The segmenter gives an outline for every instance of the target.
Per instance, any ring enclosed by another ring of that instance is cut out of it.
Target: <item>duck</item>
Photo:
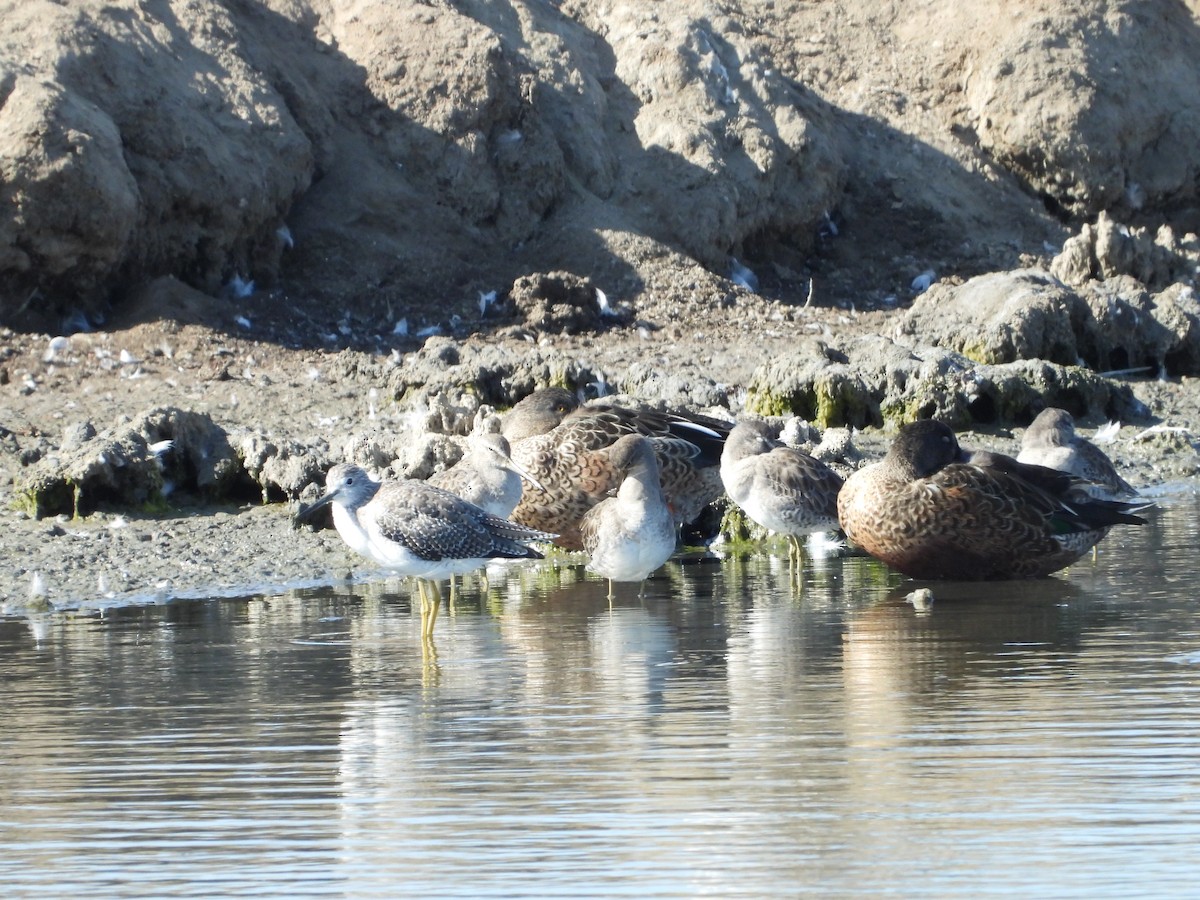
[[[578,526],[586,512],[618,489],[622,476],[611,456],[612,446],[624,435],[637,434],[650,438],[656,455],[661,485],[676,525],[690,522],[723,493],[719,470],[720,454],[731,425],[722,420],[680,410],[665,411],[624,405],[606,397],[581,405],[570,392],[560,388],[542,388],[522,399],[504,416],[501,432],[511,442],[513,460],[527,470],[539,486],[527,485],[511,519],[535,529],[557,533],[556,545],[571,550],[583,549]]]
[[[883,459],[849,475],[838,497],[838,520],[851,542],[899,572],[917,579],[986,580],[1045,577],[1081,559],[1114,525],[1141,525],[1146,520],[1132,513],[1131,503],[1090,497],[1077,477],[1042,466],[1022,463],[1009,456],[985,451],[965,452],[950,426],[935,420],[923,420],[903,425]]]

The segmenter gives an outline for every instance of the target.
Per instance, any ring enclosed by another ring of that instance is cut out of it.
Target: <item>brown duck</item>
[[[718,463],[730,423],[686,412],[634,408],[603,399],[580,406],[569,392],[555,387],[538,390],[516,404],[505,417],[502,432],[512,445],[512,459],[529,473],[538,485],[526,484],[520,501],[510,518],[533,529],[535,522],[554,523],[559,545],[569,549],[582,549],[578,527],[586,511],[617,491],[624,475],[612,456],[612,447],[623,435],[640,434],[651,439],[664,493],[676,524],[691,522],[723,491]]]
[[[838,498],[839,519],[848,539],[889,566],[914,578],[973,580],[1043,577],[1077,561],[1116,524],[1143,524],[1145,520],[1130,513],[1129,503],[1090,498],[1074,476],[988,452],[968,453],[961,449],[952,430],[942,423],[926,419],[903,427],[884,459],[849,476]]]

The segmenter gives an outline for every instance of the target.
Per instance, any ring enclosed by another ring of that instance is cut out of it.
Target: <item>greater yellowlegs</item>
[[[672,555],[676,545],[675,523],[660,484],[655,450],[651,440],[640,435],[625,435],[612,445],[608,460],[621,480],[615,495],[604,499],[585,513],[579,525],[582,547],[590,556],[588,567],[609,581],[609,600],[613,598],[613,582],[642,582],[639,597],[644,590],[644,581]]]
[[[340,464],[331,468],[326,477],[326,491],[314,504],[300,512],[298,518],[308,518],[320,507],[332,503],[334,524],[345,543],[357,553],[398,574],[417,578],[421,599],[422,638],[431,638],[441,599],[438,580],[477,569],[493,558],[541,559],[543,554],[527,545],[531,542],[552,539],[554,535],[527,528],[489,513],[447,491],[413,479],[376,482],[358,465]]]
[[[941,422],[925,420],[903,426],[883,460],[856,471],[847,479],[838,499],[839,521],[851,541],[892,568],[915,578],[969,580],[1041,577],[1064,568],[1086,554],[1115,524],[1143,524],[1145,520],[1130,513],[1131,503],[1090,498],[1074,476],[991,452],[963,452],[952,430]]]

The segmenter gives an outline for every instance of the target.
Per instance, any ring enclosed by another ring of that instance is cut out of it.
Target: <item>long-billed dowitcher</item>
[[[916,578],[970,580],[1041,577],[1064,568],[1079,559],[1116,524],[1143,524],[1145,520],[1129,512],[1131,504],[1088,497],[1075,477],[1040,466],[1024,464],[998,453],[962,451],[952,430],[941,422],[925,420],[903,426],[884,459],[849,476],[838,498],[839,519],[850,541],[896,570]]]
[[[1037,416],[1023,435],[1021,449],[1017,457],[1018,462],[1040,465],[1073,475],[1087,483],[1083,488],[1091,495],[1102,499],[1133,500],[1140,494],[1120,475],[1107,455],[1089,440],[1077,434],[1073,417],[1065,410],[1049,406]]]
[[[536,487],[536,481],[530,473],[512,459],[509,441],[497,432],[476,432],[469,436],[465,455],[455,465],[430,477],[427,483],[446,490],[500,518],[508,518],[520,500],[523,491],[522,478]]]
[[[746,419],[735,426],[726,441],[720,468],[723,484],[730,498],[751,520],[772,531],[785,535],[789,543],[789,560],[798,565],[802,557],[801,536],[838,529],[837,498],[843,479],[823,462],[774,438],[766,422]]]
[[[604,499],[585,513],[579,525],[582,547],[590,556],[588,567],[609,581],[609,600],[613,598],[613,582],[642,582],[639,597],[644,589],[644,581],[672,555],[676,545],[675,523],[661,487],[655,450],[651,440],[641,435],[626,435],[615,441],[609,454],[609,461],[621,479],[615,495]]]

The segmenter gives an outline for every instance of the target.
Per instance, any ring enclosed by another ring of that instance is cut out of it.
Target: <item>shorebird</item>
[[[646,578],[670,558],[676,546],[675,523],[661,487],[655,450],[651,440],[641,435],[625,435],[612,445],[608,460],[621,478],[616,494],[601,501],[586,512],[578,525],[583,549],[591,556],[587,568],[608,579],[610,603],[613,597],[613,582],[642,582],[638,597],[643,595]]]
[[[1145,520],[1130,513],[1131,503],[1090,498],[1077,478],[1045,467],[1025,464],[1002,454],[962,451],[952,430],[943,423],[925,420],[903,426],[883,460],[856,471],[847,479],[838,499],[839,522],[852,542],[893,568],[914,578],[972,580],[1042,577],[1072,564],[1093,547],[1114,524],[1143,524]]]
[[[669,412],[624,406],[602,398],[580,407],[569,392],[554,387],[534,392],[514,406],[504,419],[503,434],[512,442],[512,458],[531,473],[541,487],[527,486],[511,518],[533,528],[558,533],[556,543],[568,549],[581,549],[578,524],[586,512],[618,488],[620,476],[608,456],[616,440],[631,433],[651,437],[658,462],[660,482],[677,525],[693,521],[722,491],[719,470],[720,453],[731,424],[716,419],[680,411]]]
[[[519,502],[523,491],[522,478],[537,488],[537,482],[527,470],[512,460],[509,441],[500,434],[493,432],[476,432],[468,438],[466,452],[461,460],[450,468],[435,474],[428,479],[429,484],[444,489],[500,518],[508,518]]]
[[[772,531],[785,535],[789,544],[789,563],[798,569],[802,559],[801,536],[838,529],[837,497],[843,483],[842,478],[823,462],[774,438],[766,422],[747,420],[736,425],[727,438],[721,460],[720,473],[726,491],[730,498],[751,520]]]
[[[1037,416],[1023,435],[1021,449],[1017,457],[1018,462],[1040,465],[1073,475],[1087,483],[1082,487],[1089,495],[1102,499],[1129,501],[1140,497],[1139,492],[1120,476],[1112,462],[1100,448],[1076,433],[1074,420],[1069,412],[1049,406]]]
[[[430,477],[426,483],[448,491],[499,518],[508,519],[522,497],[522,478],[535,487],[540,487],[530,473],[512,460],[509,443],[501,434],[494,432],[475,432],[468,438],[466,454],[455,465]],[[455,598],[455,579],[453,574],[450,578],[451,605]],[[488,591],[486,571],[482,582],[484,591]]]
[[[442,598],[438,580],[480,568],[491,558],[541,559],[543,554],[527,545],[531,542],[552,539],[554,535],[530,529],[493,515],[443,489],[412,479],[375,482],[362,467],[340,463],[327,472],[325,494],[297,515],[298,520],[308,519],[319,508],[332,503],[334,525],[345,543],[357,553],[398,574],[416,577],[421,599],[422,639],[430,640]]]

